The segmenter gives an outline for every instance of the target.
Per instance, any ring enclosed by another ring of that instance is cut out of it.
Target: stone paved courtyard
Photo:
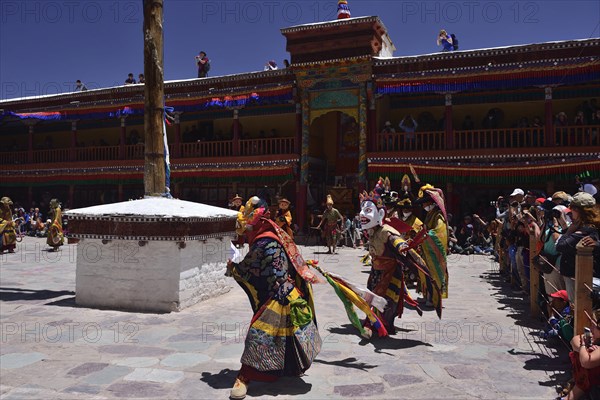
[[[75,306],[75,277],[76,253],[74,245],[63,246],[60,253],[47,253],[44,239],[26,238],[14,254],[0,256],[0,399],[111,399],[115,398],[226,399],[240,364],[245,328],[252,317],[245,293],[231,280],[231,292],[176,313],[156,314],[82,308]],[[273,384],[251,383],[247,399],[550,399],[556,396],[555,386],[569,379],[566,347],[561,342],[548,344],[532,334],[541,327],[540,321],[529,317],[528,303],[499,279],[489,257],[452,255],[449,260],[450,296],[444,303],[443,320],[438,320],[433,311],[425,311],[423,317],[408,309],[397,323],[398,333],[390,338],[368,341],[361,339],[348,321],[342,305],[329,285],[314,285],[317,318],[323,342],[322,350],[314,364],[301,379],[282,379]],[[322,267],[365,286],[368,270],[359,263],[364,250],[341,248],[337,255],[325,255],[323,247],[301,246],[304,257],[318,259]]]

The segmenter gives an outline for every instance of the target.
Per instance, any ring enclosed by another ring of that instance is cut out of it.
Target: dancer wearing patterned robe
[[[376,311],[377,315],[383,322],[389,334],[395,333],[394,321],[397,316],[401,317],[403,313],[404,303],[416,309],[421,316],[422,312],[417,303],[411,297],[405,285],[404,268],[417,272],[425,277],[424,281],[430,291],[438,293],[435,309],[440,319],[442,309],[440,289],[430,277],[426,264],[418,254],[391,224],[384,223],[385,210],[375,191],[370,196],[365,193],[361,196],[361,223],[363,230],[366,230],[369,237],[369,251],[372,261],[372,268],[370,272],[367,285],[368,289],[387,300],[387,305],[382,313]],[[369,326],[369,322],[365,321],[366,337],[370,337],[372,331]]]
[[[240,264],[228,260],[228,275],[232,276],[247,294],[254,314],[249,327],[241,360],[242,366],[230,395],[234,399],[241,399],[245,397],[250,381],[273,381],[282,376],[301,376],[310,366],[321,348],[321,339],[317,330],[311,283],[320,282],[304,261],[292,239],[269,218],[266,204],[255,196],[248,200],[243,214],[246,237],[250,246],[249,252]]]
[[[52,216],[52,221],[51,225],[48,230],[47,244],[53,249],[50,251],[58,251],[58,248],[64,244],[64,235],[62,225],[62,216],[60,202],[56,199],[52,199],[50,202],[50,216]]]
[[[443,193],[440,189],[435,188],[429,184],[421,187],[416,204],[421,204],[426,212],[427,212],[424,223],[428,233],[426,240],[421,245],[422,256],[431,272],[431,275],[441,289],[443,298],[448,298],[448,283],[449,277],[447,267],[447,257],[448,235],[447,218]],[[430,304],[436,302],[434,298],[436,293],[429,292],[421,280],[424,299]]]

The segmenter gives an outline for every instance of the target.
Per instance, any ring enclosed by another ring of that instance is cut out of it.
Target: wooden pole
[[[535,319],[539,318],[541,311],[537,299],[538,299],[540,276],[540,271],[539,269],[533,260],[537,253],[537,246],[538,240],[534,234],[530,231],[529,238],[529,254],[530,276],[530,285],[529,289],[530,295],[530,309],[531,317]]]
[[[145,100],[144,116],[145,140],[145,154],[144,187],[146,196],[159,196],[165,192],[165,165],[163,136],[164,100],[163,45],[163,0],[143,0],[144,14],[143,32],[144,36],[144,72],[146,81],[144,86]]]
[[[585,326],[590,327],[591,322],[587,317],[585,312],[591,315],[592,307],[592,300],[590,296],[590,290],[593,280],[593,246],[582,246],[579,242],[576,247],[577,252],[576,256],[575,273],[575,324],[574,329],[575,334],[582,334]]]

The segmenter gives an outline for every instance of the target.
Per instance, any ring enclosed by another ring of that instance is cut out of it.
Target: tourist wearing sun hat
[[[568,205],[570,198],[568,194],[563,191],[557,191],[559,192],[555,192],[552,196],[551,199],[555,204],[560,205]]]
[[[584,192],[580,192],[574,195],[569,207],[571,211],[573,221],[567,230],[558,240],[556,246],[556,250],[561,253],[560,268],[561,275],[565,277],[566,288],[570,298],[573,302],[574,294],[574,280],[572,279],[575,275],[575,268],[576,248],[577,244],[585,238],[583,244],[587,246],[594,246],[593,260],[594,262],[594,278],[600,278],[600,240],[599,236],[600,222],[600,213],[593,196]]]

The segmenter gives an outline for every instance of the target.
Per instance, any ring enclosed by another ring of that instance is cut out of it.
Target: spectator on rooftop
[[[77,80],[76,82],[75,91],[77,92],[82,91],[86,91],[88,90],[86,86],[80,81],[82,80]]]
[[[136,79],[135,81],[133,73],[129,73],[128,76],[128,77],[125,81],[125,85],[136,84]]]

